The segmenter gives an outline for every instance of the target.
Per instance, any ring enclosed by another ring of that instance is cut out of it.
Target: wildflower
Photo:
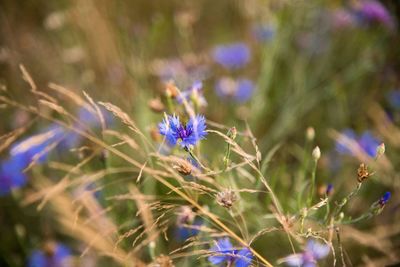
[[[229,77],[221,77],[217,82],[215,86],[216,93],[221,99],[226,100],[233,100],[237,102],[241,103],[245,102],[249,100],[253,94],[255,87],[252,81],[247,79],[239,79],[235,80]]]
[[[365,1],[361,1],[360,6],[356,9],[357,15],[359,15],[361,20],[368,23],[378,23],[383,25],[389,28],[393,27],[393,20],[385,6],[378,1],[372,0],[369,0]]]
[[[359,145],[369,156],[374,157],[376,156],[377,148],[380,144],[380,141],[373,136],[370,131],[365,131],[361,136],[358,141]]]
[[[24,172],[24,168],[26,167],[26,163],[24,158],[20,156],[16,156],[2,163],[0,167],[0,196],[6,195],[10,193],[12,189],[16,188],[20,188],[26,184],[27,180],[26,174]]]
[[[312,267],[317,266],[317,260],[324,258],[329,254],[330,249],[328,245],[321,244],[313,240],[309,240],[303,253],[293,254],[283,259],[284,263],[285,261],[288,266],[295,266]]]
[[[249,266],[251,264],[253,256],[251,252],[248,248],[243,248],[239,250],[234,248],[233,247],[229,239],[230,238],[222,238],[217,240],[216,244],[212,247],[210,249],[213,255],[208,258],[209,262],[215,265],[219,265],[226,262],[226,266],[245,267]]]
[[[319,147],[317,145],[312,152],[312,156],[314,160],[314,161],[318,161],[321,156],[321,152]]]
[[[177,97],[178,103],[182,103],[184,99],[185,100],[189,102],[190,100],[196,105],[194,106],[203,107],[207,106],[207,102],[204,96],[203,95],[202,86],[203,88],[203,83],[200,81],[195,81],[189,88],[185,90]]]
[[[306,136],[307,140],[311,141],[314,140],[315,136],[315,131],[313,127],[308,127],[306,131]]]
[[[213,52],[213,60],[227,69],[237,69],[245,66],[249,62],[250,58],[250,49],[246,44],[242,43],[234,43],[227,45],[220,45],[215,48]]]
[[[383,208],[389,200],[391,196],[391,193],[389,192],[387,192],[380,198],[379,203],[380,207]]]
[[[49,147],[53,144],[60,142],[64,137],[65,133],[64,129],[56,125],[50,125],[44,132],[27,138],[21,141],[16,143],[12,146],[10,151],[11,157],[20,157],[20,163],[24,162],[23,169],[25,168],[34,160],[38,163],[43,163],[47,159]]]
[[[377,148],[380,144],[381,142],[369,131],[365,131],[359,138],[354,131],[350,129],[346,129],[341,133],[345,138],[350,140],[351,141],[355,142],[362,151],[371,157],[375,157],[376,155]],[[344,154],[353,155],[353,151],[347,146],[347,141],[343,138],[339,138],[336,143],[335,146],[336,150],[341,154]]]
[[[197,235],[199,232],[198,226],[199,227],[203,224],[203,220],[200,218],[196,218],[196,213],[194,212],[193,211],[191,207],[187,206],[181,206],[179,213],[178,211],[177,224],[177,228],[176,235],[179,240],[185,240],[193,236]]]
[[[334,188],[333,184],[329,183],[326,188],[325,194],[328,196],[332,194]]]
[[[229,209],[230,208],[232,207],[234,202],[237,200],[237,196],[236,195],[232,190],[228,189],[218,193],[216,197],[217,203],[222,206]]]
[[[53,242],[49,241],[51,242],[47,242],[42,250],[37,250],[33,251],[29,258],[28,267],[68,267],[73,265],[69,261],[70,256],[71,258],[71,253],[70,249],[62,244]]]
[[[384,156],[385,150],[385,145],[386,144],[382,143],[377,147],[376,152],[376,156],[377,158],[382,156],[383,154]]]
[[[177,144],[179,140],[182,148],[188,148],[195,145],[200,140],[204,139],[207,134],[205,120],[204,116],[200,115],[193,117],[185,124],[181,123],[178,116],[172,115],[174,116],[167,116],[159,126],[159,130],[160,134],[165,136],[169,144],[173,146]]]
[[[266,42],[270,40],[274,37],[275,33],[275,30],[271,25],[267,24],[260,24],[253,26],[253,34],[256,40],[260,42]]]

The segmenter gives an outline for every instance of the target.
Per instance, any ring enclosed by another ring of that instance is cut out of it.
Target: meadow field
[[[174,0],[89,0],[29,1],[3,0],[0,4],[0,109],[0,267],[105,267],[120,266],[133,267],[210,266],[239,267],[262,266],[400,266],[400,145],[400,40],[399,30],[400,2],[371,0],[219,0],[178,1]]]

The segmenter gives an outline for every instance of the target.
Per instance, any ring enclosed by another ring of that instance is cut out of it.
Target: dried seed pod
[[[186,160],[176,160],[175,165],[174,163],[173,168],[179,172],[181,174],[187,176],[185,175],[190,175],[192,172],[192,165]]]
[[[216,197],[216,200],[218,204],[228,209],[232,207],[237,198],[236,194],[230,189],[227,189],[223,191],[218,193]]]
[[[366,164],[362,163],[361,163],[357,171],[357,175],[358,175],[357,179],[359,183],[361,183],[367,179],[371,174],[372,173],[369,173],[368,169]]]
[[[165,106],[159,98],[153,98],[148,101],[148,107],[154,112],[159,113],[164,111],[165,110]]]

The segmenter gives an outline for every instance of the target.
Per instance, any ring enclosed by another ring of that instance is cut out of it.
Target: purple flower
[[[372,0],[368,0],[366,1],[361,1],[361,3],[357,10],[359,16],[360,16],[361,20],[371,23],[379,23],[384,25],[389,28],[393,27],[393,20],[385,6],[383,5],[378,1]]]
[[[185,124],[181,123],[178,116],[172,115],[174,116],[167,116],[159,126],[159,131],[161,135],[164,135],[169,144],[173,146],[179,141],[182,148],[188,148],[195,145],[200,140],[204,139],[207,134],[205,120],[204,116],[200,115],[193,117]]]
[[[222,238],[217,240],[216,244],[210,248],[212,255],[208,257],[209,262],[215,265],[219,265],[225,262],[229,266],[242,267],[246,267],[250,265],[252,261],[253,256],[251,252],[248,248],[243,248],[240,250],[233,248],[229,238]]]
[[[332,192],[334,188],[333,184],[329,183],[326,188],[326,193],[325,191],[326,195],[328,195],[329,196]]]
[[[249,62],[250,58],[250,49],[246,44],[242,43],[234,43],[227,45],[220,45],[215,48],[213,52],[213,60],[227,69],[237,69],[245,66]]]
[[[270,40],[274,37],[275,33],[275,30],[271,25],[267,24],[259,24],[254,26],[253,27],[253,34],[257,41],[258,40],[260,42],[265,42]]]
[[[354,131],[350,129],[346,129],[341,133],[348,139],[353,140],[362,150],[363,151],[371,157],[375,157],[376,155],[376,150],[378,146],[379,146],[381,142],[369,131],[365,131],[359,138]],[[352,150],[346,145],[347,141],[344,140],[340,138],[336,142],[335,147],[338,152],[342,154],[346,154],[351,155],[353,154]]]
[[[313,240],[309,240],[307,243],[306,248],[303,253],[293,254],[283,259],[284,263],[285,261],[288,266],[295,266],[312,267],[317,266],[317,261],[321,259],[326,257],[329,253],[330,249],[328,245],[321,244]]]
[[[47,250],[49,251],[37,250],[33,251],[29,258],[28,267],[69,267],[73,265],[67,260],[71,256],[71,252],[69,248],[63,245],[58,243],[53,243]]]
[[[379,140],[373,136],[371,132],[367,131],[365,132],[364,132],[358,140],[358,143],[361,148],[371,157],[375,157],[376,156],[377,148],[381,143],[380,140]]]
[[[388,202],[391,196],[391,193],[390,192],[386,192],[380,199],[379,201],[379,205],[382,207]]]
[[[247,79],[241,79],[235,80],[229,77],[223,77],[217,81],[215,88],[217,94],[221,99],[226,100],[233,100],[237,102],[242,103],[248,101],[251,97],[255,89],[253,82]]]
[[[20,156],[16,156],[2,163],[0,167],[0,196],[6,195],[10,193],[12,189],[16,188],[20,188],[26,184],[27,178],[23,171],[27,164],[26,163],[24,158]]]

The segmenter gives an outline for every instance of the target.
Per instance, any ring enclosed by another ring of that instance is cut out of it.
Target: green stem
[[[311,179],[311,185],[310,192],[307,203],[309,207],[310,205],[311,207],[313,197],[314,195],[314,190],[315,184],[316,172],[318,160],[314,160],[314,164]]]

